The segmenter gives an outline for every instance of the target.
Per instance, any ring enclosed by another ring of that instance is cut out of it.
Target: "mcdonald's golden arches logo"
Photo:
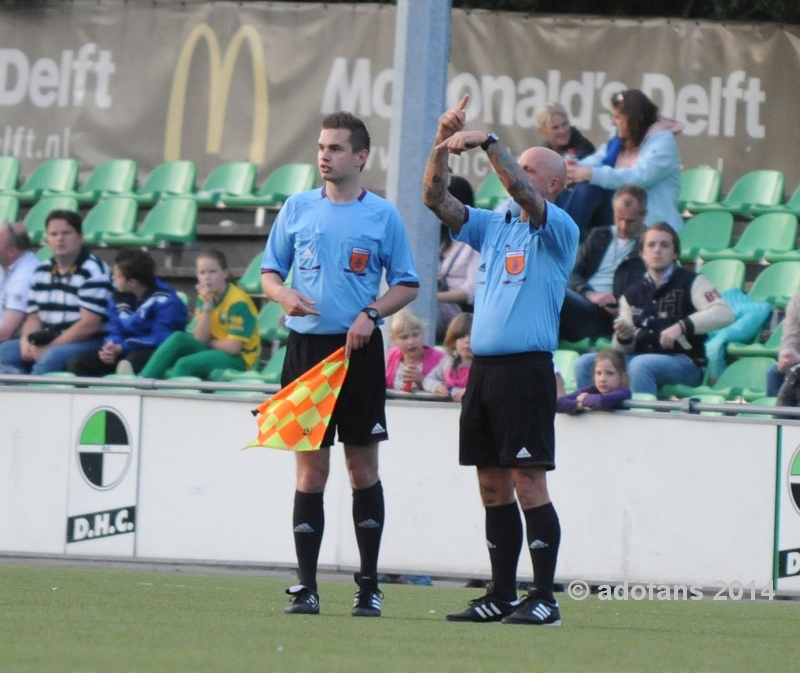
[[[268,98],[265,57],[262,42],[255,28],[249,25],[241,26],[234,35],[223,57],[215,32],[206,24],[199,24],[192,30],[182,48],[175,72],[169,102],[165,138],[164,160],[169,161],[180,159],[184,116],[189,72],[199,40],[204,39],[209,49],[209,113],[205,152],[212,154],[220,153],[231,81],[242,43],[246,40],[251,52],[254,83],[254,105],[249,160],[257,165],[263,164],[266,148],[268,120]]]

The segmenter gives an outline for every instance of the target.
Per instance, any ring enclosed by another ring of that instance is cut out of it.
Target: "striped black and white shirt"
[[[109,266],[90,252],[87,248],[83,248],[74,264],[65,275],[60,274],[54,258],[39,265],[33,273],[28,300],[27,314],[37,313],[44,326],[62,331],[80,320],[80,308],[102,316],[105,323],[107,306],[112,290]]]

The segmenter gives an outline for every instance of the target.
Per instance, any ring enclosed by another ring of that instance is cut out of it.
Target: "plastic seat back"
[[[722,391],[726,389],[732,389],[736,391],[742,391],[746,390],[764,393],[766,385],[766,371],[776,362],[774,358],[760,357],[750,357],[736,360],[725,369],[711,389]]]
[[[286,354],[286,347],[284,345],[275,352],[274,352],[265,366],[260,373],[262,380],[267,383],[279,383]]]
[[[775,252],[783,252],[794,249],[797,237],[797,218],[791,214],[772,213],[756,217],[746,228],[732,249],[740,253],[754,253],[770,251]]]
[[[266,206],[279,207],[292,195],[315,188],[317,170],[314,165],[303,163],[294,163],[281,166],[270,174],[258,192],[257,196],[264,201]]]
[[[106,162],[95,168],[82,187],[78,190],[79,194],[91,195],[97,198],[104,194],[119,194],[131,191],[135,186],[137,175],[137,162],[127,159],[119,159]]]
[[[715,251],[721,250],[730,246],[733,234],[734,218],[731,213],[724,211],[709,211],[694,216],[687,220],[684,226],[679,233],[679,237],[681,245],[681,251],[680,260],[691,261],[697,256],[700,249]]]
[[[193,198],[183,197],[173,197],[160,202],[150,210],[138,234],[142,235],[151,234],[158,240],[162,240],[181,243],[193,242],[195,238],[197,214],[197,206]]]
[[[277,341],[285,341],[288,337],[288,329],[280,323],[285,314],[280,304],[276,302],[268,301],[261,309],[257,317],[260,338],[264,341],[272,342]]]
[[[746,174],[737,180],[726,197],[721,203],[726,209],[739,209],[745,206],[754,204],[763,205],[774,205],[780,203],[783,197],[785,184],[785,178],[782,172],[775,170],[757,170]]]
[[[0,195],[0,223],[5,222],[15,222],[18,218],[20,206],[19,201],[15,196],[7,195]]]
[[[733,288],[743,289],[746,269],[745,264],[739,260],[720,259],[707,262],[699,269],[699,273],[708,277],[720,293],[721,292]]]
[[[95,245],[100,242],[105,234],[114,233],[130,233],[135,231],[137,219],[138,205],[135,199],[128,197],[116,196],[107,198],[92,208],[88,213],[83,224],[83,231],[84,241],[90,245]]]
[[[32,242],[37,243],[43,239],[45,235],[45,222],[48,215],[54,210],[68,210],[77,212],[78,208],[78,202],[74,197],[66,196],[51,196],[40,199],[28,212],[24,220],[24,224],[28,232]]]
[[[756,278],[747,294],[754,301],[767,301],[775,307],[780,309],[784,309],[792,295],[800,288],[800,262],[784,261],[765,267]]]
[[[191,194],[194,190],[196,175],[196,165],[193,161],[180,160],[176,161],[165,162],[155,167],[137,193],[142,194],[149,194],[153,193],[171,195]]]
[[[699,167],[701,168],[690,169],[682,172],[680,178],[679,209],[682,213],[689,203],[705,205],[718,202],[722,179],[722,173],[716,169],[708,167]]]
[[[34,169],[20,190],[20,193],[29,193],[34,192],[40,194],[44,192],[53,193],[64,192],[74,190],[78,174],[78,162],[73,159],[51,159],[40,164]]]
[[[0,159],[0,191],[12,191],[16,190],[19,178],[20,170],[20,161],[17,157],[11,156],[2,156]]]
[[[241,195],[252,194],[256,173],[256,166],[249,162],[230,162],[217,167],[207,178],[197,194],[207,193],[218,195]]]
[[[496,172],[491,172],[483,181],[479,187],[475,195],[475,207],[492,210],[500,202],[508,198],[509,195]]]
[[[261,282],[261,265],[263,258],[263,253],[258,253],[251,261],[243,274],[237,283],[240,288],[249,294],[254,295],[262,295]]]

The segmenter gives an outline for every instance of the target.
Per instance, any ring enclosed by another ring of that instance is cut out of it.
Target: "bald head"
[[[561,156],[553,150],[543,147],[532,147],[523,152],[519,159],[519,164],[529,177],[531,183],[544,199],[553,202],[558,195],[563,189],[566,183],[566,166]]]
[[[0,228],[0,265],[7,268],[9,267],[21,257],[23,253],[31,247],[30,239],[26,229],[22,223],[5,223]]]

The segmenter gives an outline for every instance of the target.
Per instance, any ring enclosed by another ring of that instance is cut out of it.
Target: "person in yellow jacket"
[[[189,332],[174,332],[155,352],[139,375],[148,378],[165,378],[168,371],[170,377],[193,376],[208,379],[211,372],[217,369],[236,369],[243,371],[251,368],[258,360],[260,352],[260,340],[257,324],[257,310],[251,298],[242,290],[229,281],[229,269],[224,255],[221,251],[211,249],[203,252],[197,258],[197,297],[194,316]]]

